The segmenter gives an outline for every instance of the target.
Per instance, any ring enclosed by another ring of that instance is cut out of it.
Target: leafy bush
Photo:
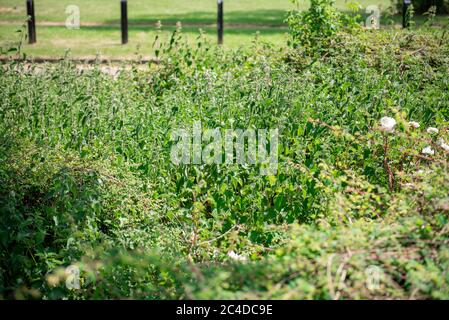
[[[357,23],[358,16],[351,16],[335,9],[334,4],[335,0],[310,0],[310,8],[306,11],[300,11],[296,10],[290,11],[286,20],[289,24],[291,40],[290,45],[295,48],[301,47],[308,51],[322,50],[331,45],[331,40],[335,40],[335,36],[342,30],[352,30],[360,26]],[[295,4],[299,0],[293,0]]]

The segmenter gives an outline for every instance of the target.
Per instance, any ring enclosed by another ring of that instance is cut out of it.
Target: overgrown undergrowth
[[[141,299],[182,298],[308,298],[312,299],[383,298],[449,298],[448,153],[441,141],[449,141],[449,45],[444,31],[400,31],[388,30],[338,36],[326,51],[314,56],[295,48],[287,53],[257,42],[249,51],[224,52],[199,41],[195,50],[183,44],[182,36],[176,33],[171,43],[161,49],[162,64],[148,72],[138,70],[122,71],[116,79],[99,70],[79,71],[70,62],[43,68],[15,63],[3,64],[0,73],[0,296],[4,298],[137,298]],[[279,163],[277,176],[261,176],[257,166],[227,165],[175,165],[170,161],[171,131],[180,127],[191,128],[194,121],[201,121],[204,128],[279,128]],[[81,270],[80,290],[65,288],[65,267],[76,264]],[[380,118],[387,116],[397,120],[394,132],[381,131]],[[373,268],[380,271],[377,287],[371,287],[367,280]],[[438,128],[438,132],[426,131],[428,127]],[[419,122],[417,129],[409,121]],[[421,152],[428,146],[432,152]]]

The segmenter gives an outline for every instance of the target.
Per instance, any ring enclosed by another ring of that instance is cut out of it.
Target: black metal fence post
[[[127,1],[125,0],[121,0],[121,30],[122,44],[124,44],[128,43],[128,25],[127,6]]]
[[[36,32],[35,19],[34,0],[27,0],[26,3],[28,19],[27,24],[28,22],[28,40],[29,44],[33,44],[36,43]]]
[[[217,22],[218,40],[218,44],[223,44],[223,0],[218,0],[218,11]]]
[[[403,0],[403,10],[402,8],[403,14],[403,28],[408,28],[409,26],[408,10],[411,3],[411,0]]]

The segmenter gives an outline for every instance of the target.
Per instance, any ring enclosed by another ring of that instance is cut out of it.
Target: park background
[[[128,0],[129,34],[129,44],[122,45],[120,39],[120,1],[100,0],[35,0],[35,9],[37,28],[37,44],[23,46],[22,51],[31,57],[62,57],[67,55],[75,57],[130,58],[154,56],[153,45],[155,37],[159,33],[161,40],[168,39],[176,28],[176,24],[180,21],[184,33],[189,41],[193,43],[201,30],[212,43],[216,43],[217,2],[213,0],[167,0],[163,1],[149,0]],[[285,20],[287,11],[297,8],[290,0],[224,0],[224,48],[233,49],[251,45],[255,39],[278,46],[286,46],[288,28]],[[18,30],[26,30],[26,1],[10,0],[0,0],[0,47],[8,48],[19,40]],[[369,5],[377,5],[380,10],[382,28],[401,28],[402,18],[389,0],[357,0],[360,7],[359,13],[365,18],[370,14],[365,11]],[[68,5],[77,5],[80,10],[80,29],[69,29],[64,25],[69,14],[65,12]],[[335,6],[342,11],[349,11],[349,7],[352,2],[347,0],[337,0]],[[310,1],[302,0],[297,5],[300,10],[307,10]],[[418,26],[426,19],[420,15],[415,18]],[[445,16],[439,15],[435,22],[444,21]],[[163,25],[157,28],[158,20]]]

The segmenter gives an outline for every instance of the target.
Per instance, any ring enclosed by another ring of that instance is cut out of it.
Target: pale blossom
[[[384,117],[380,119],[381,125],[381,130],[387,132],[393,132],[396,124],[396,120],[390,117]]]
[[[430,146],[426,146],[428,147],[425,147],[422,151],[423,154],[432,155],[434,155],[435,152],[434,151]]]
[[[438,134],[439,130],[437,128],[433,127],[429,127],[428,129],[427,127],[427,133],[432,134]]]
[[[448,152],[449,152],[449,145],[447,144],[446,143],[443,139],[439,139],[438,144],[441,148]]]
[[[428,175],[432,173],[432,170],[425,170],[421,169],[417,171],[417,174],[422,176],[423,175]]]
[[[246,261],[246,257],[236,254],[233,250],[232,250],[227,253],[229,254],[227,254],[230,259],[237,261]]]
[[[420,127],[420,124],[418,122],[414,121],[410,121],[409,124],[410,126],[416,129]]]

